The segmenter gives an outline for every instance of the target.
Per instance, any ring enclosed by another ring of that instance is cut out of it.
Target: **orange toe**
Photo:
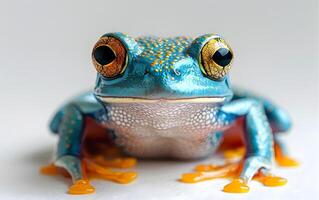
[[[195,167],[195,171],[201,172],[201,171],[205,172],[203,171],[212,171],[218,168],[218,166],[216,165],[206,165],[200,164],[202,165],[198,165]]]
[[[53,164],[49,164],[51,165],[44,166],[40,168],[40,172],[43,174],[48,175],[57,175],[59,171],[57,167]]]
[[[285,156],[281,157],[276,159],[276,160],[279,166],[288,167],[294,167],[299,166],[298,160],[297,162],[295,159]]]
[[[180,180],[181,182],[188,183],[196,183],[204,180],[204,177],[202,172],[196,172],[192,173],[189,173],[183,174]]]
[[[287,183],[287,179],[281,177],[269,175],[270,176],[266,176],[262,178],[261,178],[260,182],[262,183],[266,186],[273,187],[282,186],[286,184]]]
[[[127,184],[131,182],[136,179],[137,175],[137,173],[135,172],[124,172],[122,173],[115,178],[115,181],[122,184]]]
[[[113,162],[113,166],[111,167],[124,168],[132,168],[136,165],[137,161],[135,158],[121,158],[123,159],[119,158],[121,159],[115,159]]]
[[[94,187],[90,185],[89,181],[85,180],[79,180],[77,181],[69,188],[68,193],[71,194],[75,195],[88,194],[95,192],[95,188]]]
[[[225,186],[224,185],[223,191],[229,193],[247,193],[249,190],[249,188],[247,184],[241,179],[234,179],[233,181]]]

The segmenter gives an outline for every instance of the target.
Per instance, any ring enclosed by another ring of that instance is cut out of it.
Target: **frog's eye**
[[[200,60],[200,64],[202,72],[206,75],[216,80],[220,80],[221,79],[228,73],[231,68],[231,63],[233,58],[233,54],[231,49],[227,43],[221,38],[213,38],[204,45],[201,51]]]
[[[99,73],[105,77],[109,78],[113,78],[123,73],[125,70],[127,63],[127,54],[125,46],[123,45],[121,41],[113,37],[104,37],[100,38],[98,42],[95,45],[92,52],[92,57],[93,63],[95,67],[98,72]]]

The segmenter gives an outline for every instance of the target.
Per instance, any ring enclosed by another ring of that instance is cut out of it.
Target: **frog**
[[[284,186],[288,180],[272,173],[272,165],[275,160],[280,166],[294,166],[299,164],[287,154],[285,146],[280,140],[278,135],[289,131],[292,125],[291,118],[286,111],[268,99],[248,91],[231,86],[229,75],[233,62],[233,50],[223,37],[217,34],[207,34],[196,37],[166,37],[146,36],[134,38],[119,32],[102,34],[94,46],[91,56],[97,75],[94,89],[77,95],[61,106],[53,117],[49,126],[51,131],[58,136],[57,148],[53,162],[40,170],[46,174],[63,174],[72,178],[72,183],[68,190],[69,194],[88,194],[96,191],[90,182],[90,178],[100,178],[124,184],[134,181],[138,173],[130,171],[114,171],[113,168],[121,168],[130,169],[136,165],[136,158],[149,159],[165,158],[183,160],[193,160],[206,158],[222,149],[231,152],[241,148],[240,159],[234,160],[230,157],[223,165],[205,164],[196,166],[194,172],[181,174],[180,182],[193,183],[218,178],[230,177],[232,181],[223,187],[224,192],[243,193],[250,191],[249,183],[253,178],[267,186]]]

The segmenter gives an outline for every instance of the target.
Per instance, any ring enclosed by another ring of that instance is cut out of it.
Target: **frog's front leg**
[[[104,108],[95,100],[91,101],[87,99],[81,99],[81,98],[73,101],[62,108],[54,118],[51,124],[51,130],[59,135],[58,145],[55,162],[47,167],[42,168],[42,172],[47,173],[56,173],[62,170],[59,169],[65,169],[71,177],[73,184],[69,189],[69,194],[86,194],[94,192],[95,188],[90,185],[89,180],[90,177],[96,177],[114,181],[120,183],[126,183],[130,182],[136,178],[136,172],[115,172],[108,167],[123,167],[127,160],[123,159],[118,159],[114,162],[109,161],[103,166],[97,163],[94,158],[86,156],[83,147],[84,139],[88,133],[84,131],[87,125],[86,118],[91,118],[98,122],[102,119],[105,112]]]
[[[240,178],[234,180],[229,184],[224,187],[224,191],[229,192],[245,192],[249,190],[247,184],[260,169],[261,174],[262,172],[263,179],[258,179],[268,186],[274,186],[281,185],[285,184],[286,180],[282,178],[273,176],[270,172],[271,164],[274,154],[273,149],[274,141],[272,131],[264,110],[263,103],[255,99],[247,98],[233,101],[225,105],[221,108],[221,112],[223,112],[228,115],[234,115],[235,118],[243,116],[245,119],[245,133],[246,151],[246,155],[243,161],[243,166],[240,174]]]
[[[248,182],[256,175],[257,180],[268,186],[277,186],[285,184],[286,180],[282,178],[274,176],[270,173],[271,164],[273,157],[273,149],[274,141],[272,131],[261,102],[255,99],[249,98],[244,98],[242,99],[235,100],[221,107],[219,114],[220,120],[236,120],[243,117],[245,122],[245,142],[247,147],[245,158],[238,163],[228,163],[222,166],[212,165],[200,165],[196,167],[196,173],[183,174],[181,181],[192,183],[210,179],[226,177],[237,177],[232,182],[224,187],[224,191],[229,192],[249,192]]]
[[[290,157],[284,144],[279,137],[280,133],[286,132],[291,128],[292,124],[291,120],[287,112],[268,99],[257,95],[249,91],[243,90],[239,88],[233,88],[234,94],[233,100],[244,99],[251,98],[249,99],[254,99],[262,103],[268,120],[271,126],[273,133],[275,143],[274,145],[275,155],[275,159],[278,165],[288,167],[298,166],[298,162],[294,159]]]
[[[84,137],[85,115],[77,104],[71,103],[63,107],[61,111],[63,114],[57,125],[57,132],[59,136],[58,146],[56,156],[56,160],[54,163],[55,166],[60,167],[66,170],[72,179],[73,185],[69,189],[69,193],[74,194],[86,194],[94,192],[95,189],[91,186],[85,172],[84,163],[81,157],[81,147],[82,141]]]

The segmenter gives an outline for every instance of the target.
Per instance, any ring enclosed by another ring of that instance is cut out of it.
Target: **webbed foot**
[[[286,154],[284,152],[281,146],[277,143],[276,142],[274,146],[275,158],[276,162],[279,166],[284,167],[294,167],[299,166],[299,162],[292,158]],[[224,156],[227,162],[231,161],[235,159],[242,158],[245,156],[246,151],[244,147],[238,147],[240,148],[225,150],[223,153]]]
[[[250,168],[244,175],[251,172],[251,166],[255,165],[256,163],[252,165],[248,163],[248,166],[243,159],[241,161],[233,163],[227,163],[223,165],[197,165],[195,168],[195,172],[183,174],[180,181],[186,183],[195,183],[203,181],[216,179],[219,178],[229,178],[234,179],[230,183],[224,186],[223,191],[230,193],[245,193],[249,191],[248,181],[251,179],[247,178],[243,178],[241,174],[244,168],[244,164],[246,164],[246,169]],[[287,179],[268,173],[265,173],[269,171],[263,170],[259,170],[256,175],[254,175],[253,179],[261,183],[265,186],[271,187],[282,186],[287,183]],[[253,158],[251,163],[255,162]],[[259,165],[256,169],[260,169]]]
[[[40,169],[40,173],[44,174],[45,175],[56,175],[60,172],[59,171],[58,167],[53,164],[48,164],[50,165],[42,166]]]
[[[109,160],[104,158],[103,156],[97,156],[95,157],[90,159],[94,162],[104,167],[117,168],[121,168],[125,169],[132,168],[136,166],[137,160],[134,158],[117,158]]]
[[[99,178],[107,180],[110,180],[119,183],[126,184],[131,182],[136,179],[137,175],[137,173],[135,172],[118,172],[111,170],[111,169],[104,166],[102,166],[87,159],[84,159],[87,169],[89,172],[88,176],[91,178]],[[117,164],[119,164],[123,169],[123,163],[119,162],[119,160],[118,160],[114,162]],[[132,164],[131,161],[133,161],[131,160],[130,160],[130,162],[126,163],[127,164],[129,163],[130,168]]]
[[[249,187],[245,181],[243,179],[237,178],[238,179],[233,179],[231,183],[230,183],[225,186],[224,185],[223,191],[229,193],[245,193],[249,192]]]
[[[242,162],[237,162],[239,163],[230,163],[223,165],[220,166],[216,165],[199,165],[194,168],[196,172],[183,174],[180,180],[181,182],[190,183],[195,183],[203,181],[215,179],[217,178],[234,177],[238,176],[241,168],[242,168]]]
[[[261,183],[265,186],[272,187],[282,186],[286,184],[287,183],[287,179],[277,176],[276,176],[272,174],[264,174],[261,172],[259,172],[259,173],[255,175],[253,179]]]
[[[48,165],[41,168],[40,171],[42,174],[49,175],[58,175],[60,174],[66,177],[71,177],[73,181],[73,185],[69,187],[68,194],[89,194],[95,191],[94,187],[89,184],[89,179],[96,178],[100,178],[105,180],[109,180],[114,182],[122,184],[126,184],[131,182],[136,179],[138,173],[134,172],[125,172],[113,171],[110,167],[117,168],[131,168],[135,166],[137,161],[133,158],[117,158],[113,160],[106,160],[101,157],[97,157],[93,158],[87,157],[80,159],[76,157],[70,156],[64,156],[57,160],[57,162]]]
[[[95,192],[95,188],[92,186],[90,184],[88,180],[77,180],[77,181],[73,183],[73,185],[69,187],[68,193],[70,194],[77,195],[86,194],[90,194]]]
[[[263,175],[260,173],[254,177],[254,180],[256,180],[260,182],[265,186],[272,187],[282,186],[286,184],[287,183],[287,179],[280,177],[272,175]],[[247,183],[248,182],[243,179],[239,178],[235,178],[237,179],[234,179],[228,184],[224,186],[223,191],[229,193],[245,193],[249,192],[249,187]]]
[[[41,174],[50,176],[61,175],[65,177],[69,178],[71,177],[69,173],[65,170],[62,168],[57,166],[53,163],[50,164],[45,166],[43,166],[40,168],[40,172]]]

